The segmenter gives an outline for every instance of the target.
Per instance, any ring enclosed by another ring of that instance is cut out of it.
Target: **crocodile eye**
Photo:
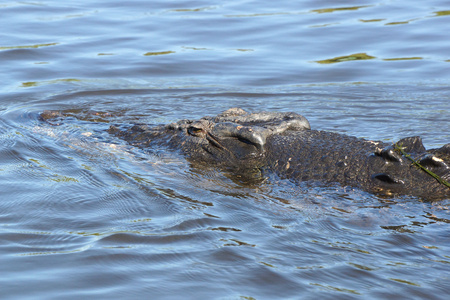
[[[189,127],[187,131],[189,132],[187,133],[193,136],[203,136],[204,134],[204,130],[201,128],[196,127],[192,126],[190,127]]]
[[[391,176],[391,175],[384,173],[380,173],[378,174],[374,174],[372,177],[372,178],[388,184],[404,184],[404,181]]]

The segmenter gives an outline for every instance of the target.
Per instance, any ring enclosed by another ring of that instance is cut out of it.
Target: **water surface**
[[[10,1],[1,3],[0,76],[0,254],[2,299],[73,299],[82,297],[105,299],[314,299],[445,299],[450,291],[449,200],[428,203],[412,197],[384,198],[342,186],[312,187],[270,177],[253,184],[217,170],[192,168],[179,154],[162,151],[141,151],[113,138],[104,131],[113,123],[135,123],[161,124],[219,113],[235,105],[250,111],[294,111],[307,117],[313,127],[390,143],[407,136],[420,135],[428,149],[450,143],[450,96],[449,39],[450,9],[445,1],[308,1],[263,3],[255,1],[103,1]],[[46,109],[72,109],[101,112],[104,117],[83,121],[73,120],[59,127],[40,123],[36,115]]]

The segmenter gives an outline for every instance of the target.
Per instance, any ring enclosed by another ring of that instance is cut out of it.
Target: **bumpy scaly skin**
[[[335,182],[347,186],[358,187],[369,192],[387,195],[404,194],[417,196],[426,199],[450,198],[450,189],[446,187],[414,165],[410,161],[396,152],[391,145],[381,142],[369,141],[335,133],[311,130],[306,131],[288,132],[268,138],[266,145],[268,167],[282,177],[302,181],[313,180],[323,182]],[[427,153],[419,137],[411,137],[400,140],[398,144],[403,146],[406,151],[423,165],[446,180],[450,179],[449,157],[445,155],[445,148],[434,149]],[[441,158],[447,157],[446,162]]]
[[[164,126],[150,127],[146,125],[137,125],[127,128],[119,128],[111,126],[108,132],[115,135],[140,148],[151,149],[160,147],[179,150],[194,164],[212,165],[242,173],[258,168],[274,172],[281,177],[299,181],[317,181],[323,183],[338,183],[345,186],[357,187],[369,192],[390,195],[404,194],[417,196],[426,199],[439,199],[450,198],[450,189],[415,166],[407,159],[393,149],[392,145],[381,142],[370,141],[336,133],[312,130],[306,118],[295,113],[276,113],[270,112],[248,113],[238,108],[232,108],[214,117],[205,117],[197,121],[185,120]],[[419,136],[401,139],[398,143],[414,159],[446,181],[450,181],[450,143],[438,149],[433,149],[426,151]],[[40,118],[54,125],[58,125],[64,117],[64,113],[56,112],[43,112]]]

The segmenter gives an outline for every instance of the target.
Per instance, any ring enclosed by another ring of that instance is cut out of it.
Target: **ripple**
[[[23,49],[34,49],[43,47],[54,46],[59,45],[59,43],[47,43],[45,44],[39,44],[29,45],[11,46],[0,46],[0,51],[5,50]]]
[[[88,239],[77,236],[70,235],[66,233],[46,232],[20,231],[7,231],[2,233],[2,238],[10,243],[10,247],[4,247],[5,253],[11,254],[17,256],[34,256],[43,255],[66,254],[89,250],[91,241]]]
[[[345,133],[373,140],[394,141],[409,135],[423,135],[427,148],[448,144],[449,87],[447,9],[440,1],[410,3],[405,1],[375,2],[362,6],[300,1],[269,2],[231,1],[213,7],[191,2],[152,1],[151,5],[107,0],[102,7],[92,1],[69,7],[61,2],[0,4],[2,19],[0,131],[0,226],[2,278],[2,297],[19,298],[115,298],[189,298],[196,299],[357,298],[390,298],[445,299],[448,293],[448,246],[449,200],[428,204],[411,197],[383,198],[345,187],[293,183],[259,172],[244,177],[210,168],[193,168],[182,156],[134,149],[104,133],[109,124],[165,124],[182,119],[214,115],[235,105],[253,111],[294,111],[305,115],[315,129]],[[70,110],[74,118],[57,127],[40,123],[36,112],[53,109]]]
[[[175,51],[162,51],[158,52],[148,52],[142,55],[147,56],[151,56],[164,55],[176,53]]]
[[[80,82],[83,80],[72,78],[63,78],[65,79],[60,79],[41,81],[35,81],[23,82],[21,85],[21,87],[25,88],[41,86],[42,85],[47,85],[56,84],[64,82],[69,82],[71,83],[76,82]]]
[[[315,9],[310,11],[310,12],[315,13],[320,13],[318,14],[327,13],[331,13],[343,11],[354,11],[365,8],[372,7],[374,7],[371,5],[367,5],[369,6],[359,6],[345,7],[329,8]]]
[[[363,60],[373,59],[376,58],[376,57],[368,55],[365,53],[355,53],[357,54],[352,54],[350,55],[337,57],[329,59],[316,61],[317,63],[322,64],[330,64],[335,63],[348,61]]]
[[[446,16],[450,15],[450,10],[445,10],[443,11],[438,11],[434,12],[435,16]]]

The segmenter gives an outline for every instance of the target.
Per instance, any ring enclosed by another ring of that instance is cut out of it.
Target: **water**
[[[336,186],[311,188],[272,178],[251,184],[217,170],[192,168],[181,156],[163,151],[147,153],[113,139],[103,131],[112,123],[142,122],[160,124],[218,113],[236,105],[251,111],[295,111],[306,116],[313,127],[376,140],[395,141],[406,136],[421,135],[427,148],[438,147],[450,142],[449,6],[445,1],[321,1],[279,1],[268,4],[254,1],[65,1],[1,2],[0,77],[0,259],[2,299],[74,299],[79,297],[106,299],[314,299],[445,299],[450,292],[449,199],[431,203],[410,197],[382,198],[358,190]],[[37,113],[45,109],[77,109],[109,113],[97,122],[73,121],[61,126],[43,126],[37,119]]]

